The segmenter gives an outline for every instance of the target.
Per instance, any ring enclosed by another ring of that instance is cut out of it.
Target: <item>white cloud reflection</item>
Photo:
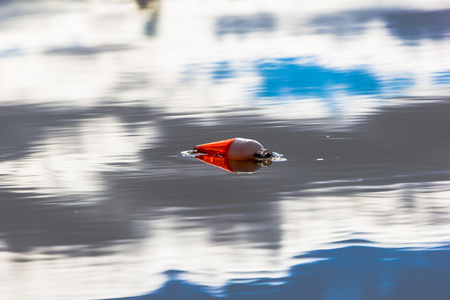
[[[124,124],[114,117],[102,117],[85,120],[75,127],[59,128],[46,132],[46,136],[36,145],[32,147],[31,154],[23,158],[0,162],[2,185],[21,190],[27,191],[31,188],[38,194],[56,194],[91,193],[103,190],[107,188],[101,180],[99,175],[103,172],[118,169],[125,164],[130,168],[139,168],[136,164],[139,160],[139,151],[147,144],[151,144],[158,136],[157,130],[150,126],[142,126],[133,130],[127,129]]]
[[[153,106],[161,106],[169,112],[211,112],[220,107],[253,107],[260,76],[255,69],[255,61],[290,57],[304,58],[321,67],[339,71],[362,68],[380,80],[389,81],[398,78],[407,78],[414,84],[393,94],[407,96],[438,96],[448,94],[448,86],[434,84],[433,77],[440,72],[448,72],[450,67],[450,38],[418,40],[413,46],[393,36],[382,20],[375,20],[359,32],[351,32],[344,38],[336,35],[309,31],[315,25],[307,23],[318,14],[329,14],[363,9],[389,7],[395,5],[373,1],[340,1],[326,6],[310,3],[300,6],[291,1],[259,3],[252,1],[202,3],[204,1],[162,1],[159,7],[157,34],[150,39],[143,34],[146,18],[151,18],[147,11],[138,11],[133,3],[101,1],[70,4],[74,7],[53,3],[48,7],[59,7],[53,11],[8,20],[2,29],[1,50],[17,49],[21,55],[1,58],[0,82],[1,102],[18,101],[29,103],[50,103],[54,105],[94,105],[103,99],[115,98],[124,101],[143,99]],[[245,34],[228,33],[218,38],[215,33],[217,20],[224,16],[254,16],[269,11],[276,21],[272,32],[252,32],[251,22]],[[235,73],[233,77],[221,83],[215,83],[207,66],[224,61],[229,62]],[[396,9],[438,9],[443,7],[443,1],[395,3]],[[188,82],[179,82],[187,68],[190,73]],[[320,108],[313,113],[329,114],[329,108]],[[295,99],[318,100],[305,95],[296,95]],[[378,96],[389,97],[392,91],[384,91]],[[124,73],[131,76],[128,81],[123,81]],[[355,103],[351,96],[346,102]],[[135,82],[143,82],[139,87]],[[345,90],[344,96],[350,96]],[[364,101],[371,101],[369,96]]]

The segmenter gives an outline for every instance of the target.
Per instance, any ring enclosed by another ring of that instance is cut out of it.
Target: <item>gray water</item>
[[[395,4],[376,1],[338,1],[329,6],[309,0],[301,5],[294,1],[139,1],[0,1],[0,299],[137,299],[218,299],[448,299],[450,227],[450,89],[450,7],[442,1],[399,1]],[[276,162],[251,174],[234,174],[179,154],[195,145],[235,137],[258,139],[267,149],[284,154],[288,161]]]

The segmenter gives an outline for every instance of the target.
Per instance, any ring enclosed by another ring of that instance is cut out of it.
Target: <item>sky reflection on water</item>
[[[364,246],[352,246],[335,249],[314,251],[306,257],[318,259],[317,263],[305,263],[293,266],[289,272],[289,276],[275,279],[264,277],[241,281],[230,282],[220,293],[215,293],[205,286],[192,284],[180,278],[183,273],[171,272],[167,273],[169,279],[166,284],[154,293],[137,297],[119,298],[125,300],[140,299],[144,300],[159,299],[222,299],[224,294],[230,299],[377,299],[445,299],[450,289],[444,285],[437,283],[450,274],[450,267],[448,263],[449,252],[442,249],[424,250],[418,250],[379,248]]]
[[[313,2],[300,6],[289,0],[262,3],[255,1],[159,1],[75,1],[0,2],[0,223],[0,281],[1,299],[176,299],[408,299],[447,299],[448,289],[450,228],[449,91],[450,50],[448,5],[441,1],[417,1],[379,6],[378,1],[340,1],[325,7]],[[240,176],[179,156],[180,152],[204,141],[225,139],[239,136],[253,138],[290,159],[248,176]]]
[[[450,31],[450,9],[438,10],[419,10],[404,8],[402,9],[369,9],[344,11],[333,14],[326,14],[313,18],[312,23],[313,27],[320,33],[329,33],[341,36],[358,34],[370,28],[370,23],[376,21],[382,21],[391,34],[405,43],[411,43],[423,40],[442,40],[448,38]]]

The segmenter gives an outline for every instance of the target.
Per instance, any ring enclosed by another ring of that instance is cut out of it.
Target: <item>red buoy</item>
[[[229,139],[205,144],[197,145],[194,149],[198,152],[204,153],[212,156],[216,156],[225,157],[231,160],[249,160],[254,159],[258,151],[263,151],[264,147],[260,143],[256,141],[251,139],[239,138],[232,138],[234,139]]]

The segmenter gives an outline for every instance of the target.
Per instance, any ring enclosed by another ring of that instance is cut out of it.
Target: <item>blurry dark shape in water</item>
[[[128,50],[131,48],[129,45],[121,44],[111,44],[109,45],[101,45],[93,47],[88,47],[80,45],[68,47],[57,48],[53,48],[46,51],[45,50],[45,54],[52,55],[95,55],[100,53],[111,52],[115,52]]]
[[[147,7],[150,2],[153,2],[153,0],[136,0],[136,2],[138,5],[140,9],[148,8]]]
[[[140,9],[144,11],[145,10],[148,15],[147,20],[144,27],[144,34],[149,37],[152,37],[156,35],[158,26],[161,6],[159,0],[136,0],[137,3]]]
[[[340,36],[352,35],[359,34],[368,29],[370,25],[369,23],[377,20],[381,20],[392,35],[406,42],[412,43],[421,40],[428,39],[437,40],[448,39],[450,32],[450,9],[427,11],[407,9],[387,10],[380,9],[370,10],[355,10],[330,14],[323,14],[316,17],[310,21],[310,25],[314,28],[316,33],[333,34]]]
[[[159,8],[158,8],[151,13],[149,18],[145,25],[145,35],[151,37],[156,35],[157,31],[158,24],[160,11],[159,12]]]
[[[269,13],[260,13],[262,14],[248,15],[243,15],[223,16],[218,18],[216,22],[216,35],[221,36],[225,34],[244,34],[252,32],[273,32],[276,28],[276,20],[273,14]]]

